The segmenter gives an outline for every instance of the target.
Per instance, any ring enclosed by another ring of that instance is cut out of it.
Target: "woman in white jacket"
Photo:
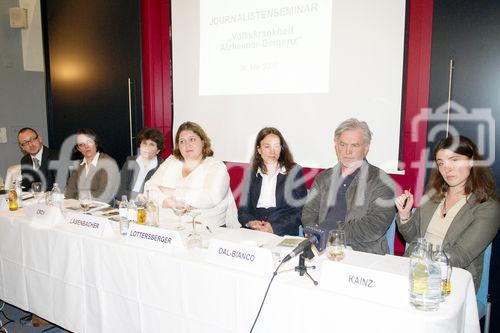
[[[160,166],[150,180],[146,182],[144,189],[157,204],[160,208],[160,222],[166,220],[173,221],[177,218],[172,209],[176,205],[180,202],[189,210],[196,210],[201,213],[197,219],[209,226],[217,226],[240,227],[237,217],[237,211],[233,196],[229,186],[229,175],[224,162],[214,159],[210,140],[203,129],[198,124],[191,122],[184,122],[177,130],[174,149],[172,153]]]

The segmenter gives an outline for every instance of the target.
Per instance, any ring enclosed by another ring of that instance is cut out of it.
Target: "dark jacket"
[[[285,174],[278,173],[276,188],[276,208],[261,209],[256,207],[259,199],[262,183],[262,176],[250,169],[247,173],[245,179],[244,187],[238,211],[238,217],[239,221],[243,226],[248,222],[254,220],[263,220],[271,223],[274,233],[281,236],[286,235],[298,235],[299,227],[301,223],[302,208],[305,202],[307,195],[307,189],[305,184],[303,170],[299,165],[296,165]]]
[[[43,146],[42,160],[41,161],[39,170],[34,170],[33,165],[31,154],[27,154],[22,157],[20,161],[21,165],[22,185],[27,191],[31,188],[31,184],[34,182],[42,182],[42,191],[47,191],[52,189],[53,184],[56,180],[56,174],[57,174],[55,169],[49,169],[49,165],[50,161],[57,161],[59,157],[59,152],[55,150],[50,149],[45,146]]]
[[[394,184],[391,178],[383,171],[365,161],[346,192],[347,214],[344,221],[339,221],[339,229],[345,231],[346,243],[355,250],[378,254],[390,253],[385,235],[392,222],[395,214],[394,199]],[[338,164],[332,168],[324,170],[315,178],[302,213],[302,222],[304,226],[313,225],[321,225],[325,218],[337,192],[340,180],[336,176],[340,171],[340,165]]]
[[[120,186],[116,196],[117,199],[120,200],[122,195],[126,195],[128,199],[135,199],[140,192],[141,194],[144,190],[144,185],[146,181],[148,181],[158,168],[163,161],[163,159],[159,156],[157,156],[157,166],[153,169],[148,172],[142,184],[139,192],[133,192],[133,188],[135,184],[138,174],[140,170],[139,164],[136,162],[137,156],[129,156],[126,161],[121,170],[120,175]]]

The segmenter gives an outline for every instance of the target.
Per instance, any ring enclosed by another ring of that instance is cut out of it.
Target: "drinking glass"
[[[178,199],[174,199],[174,203],[172,207],[174,214],[178,216],[178,223],[176,227],[177,230],[182,230],[185,228],[182,224],[182,216],[187,213],[187,204],[183,201],[181,199],[177,198]]]
[[[187,214],[192,217],[192,222],[191,220],[192,226],[192,233],[188,235],[188,246],[191,247],[201,247],[201,236],[196,230],[196,224],[197,224],[201,223],[196,221],[196,217],[200,215],[202,213],[198,210],[193,209],[195,210],[189,210],[191,211]]]
[[[152,198],[156,197],[156,196],[153,190],[149,190],[148,189],[146,199],[147,197],[146,204],[146,224],[150,226],[158,227],[159,223],[159,211],[158,207],[155,202]],[[150,193],[153,193],[153,197],[150,196]]]
[[[42,189],[42,183],[40,182],[33,182],[31,185],[31,190],[35,199],[36,203],[38,203],[43,196]]]
[[[145,195],[141,194],[140,193],[137,197],[136,203],[137,207],[137,223],[141,225],[145,225],[146,223],[147,216],[146,207],[147,199]]]
[[[89,211],[91,207],[92,200],[92,196],[90,191],[80,191],[79,194],[79,198],[80,206],[83,212],[85,213]]]
[[[328,250],[327,254],[329,259],[335,261],[340,261],[344,258],[346,245],[345,239],[345,235],[344,231],[338,230],[330,230],[328,238]]]

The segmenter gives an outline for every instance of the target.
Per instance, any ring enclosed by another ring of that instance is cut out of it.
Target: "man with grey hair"
[[[367,162],[366,157],[369,151],[372,134],[366,122],[351,118],[341,123],[335,131],[334,141],[338,164],[321,172],[315,179],[302,213],[302,225],[307,226],[318,226],[326,230],[339,229],[345,231],[346,243],[355,250],[379,254],[388,253],[388,246],[385,235],[395,215],[394,205],[390,202],[394,200],[394,184],[390,177],[383,171]]]

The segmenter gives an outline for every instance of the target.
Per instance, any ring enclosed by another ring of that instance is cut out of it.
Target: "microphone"
[[[317,241],[315,245],[316,249],[317,247],[318,252],[321,252],[325,250],[327,246],[327,242],[328,236],[329,231],[319,226],[306,226],[304,229],[304,234],[308,237],[312,236],[311,235],[316,237]]]
[[[297,255],[300,254],[304,251],[309,247],[317,243],[318,241],[317,237],[313,235],[312,236],[304,240],[290,253],[282,260],[282,264],[288,261]]]

